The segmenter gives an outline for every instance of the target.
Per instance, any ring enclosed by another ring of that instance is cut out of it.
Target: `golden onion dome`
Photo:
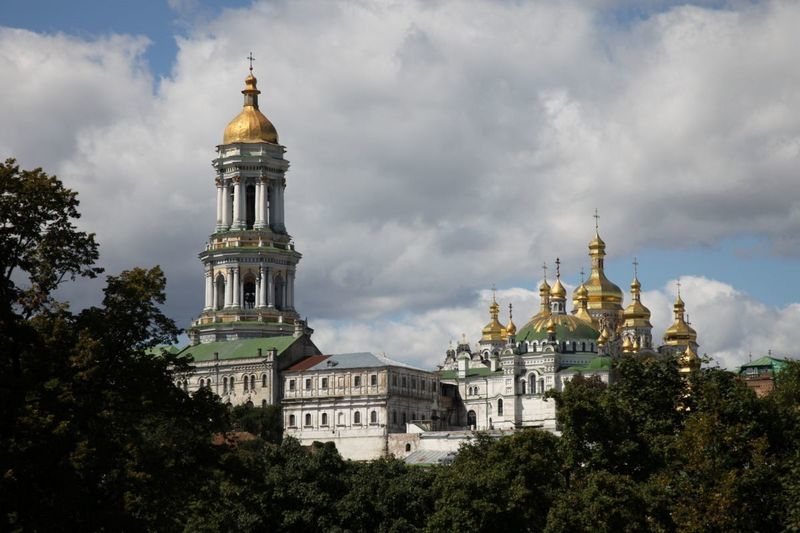
[[[632,342],[630,337],[629,336],[625,336],[625,337],[622,344],[622,349],[623,353],[631,353],[633,349],[633,342]]]
[[[665,344],[670,345],[690,344],[696,342],[697,334],[695,330],[686,322],[684,317],[685,305],[679,294],[673,306],[675,316],[673,324],[665,331],[664,338]]]
[[[605,249],[605,242],[601,238],[598,231],[596,231],[595,237],[590,241],[589,245],[589,249],[595,251],[593,250],[604,251]]]
[[[579,301],[583,298],[588,299],[588,291],[584,283],[581,283],[575,292],[577,297],[578,302]]]
[[[493,297],[493,301],[489,308],[491,320],[482,330],[482,340],[487,341],[499,341],[504,340],[507,336],[507,332],[505,328],[498,320],[499,312],[499,306]]]
[[[549,294],[551,290],[551,288],[546,279],[543,279],[543,280],[539,287],[540,294],[542,294],[546,292]]]
[[[516,334],[517,328],[513,321],[513,306],[509,302],[509,322],[505,328],[508,336],[512,336]]]
[[[696,352],[691,345],[688,345],[685,351],[680,355],[678,359],[679,371],[683,373],[691,372],[701,366],[701,362]]]
[[[634,352],[638,352],[640,349],[640,344],[638,338],[635,338],[633,342],[632,348]]]
[[[258,96],[260,92],[257,88],[257,80],[251,73],[245,80],[246,87],[242,92],[244,96],[244,105],[242,110],[225,128],[223,139],[223,144],[240,143],[259,143],[264,142],[278,144],[278,135],[274,126],[258,108]]]
[[[557,278],[555,283],[551,289],[550,294],[551,298],[556,299],[562,299],[566,298],[567,292],[563,284],[561,283],[560,278]]]

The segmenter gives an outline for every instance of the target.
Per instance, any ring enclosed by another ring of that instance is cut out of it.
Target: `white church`
[[[315,441],[333,441],[344,458],[370,459],[391,455],[405,457],[417,452],[448,454],[477,430],[499,435],[528,426],[557,432],[554,401],[546,399],[547,390],[559,389],[576,374],[597,375],[606,383],[612,378],[612,359],[634,354],[679,356],[687,368],[698,364],[696,334],[686,322],[680,295],[675,305],[675,320],[658,351],[653,347],[649,310],[640,302],[640,285],[635,275],[631,287],[631,302],[624,310],[622,290],[606,278],[603,268],[605,245],[597,231],[588,246],[593,272],[573,293],[573,310],[567,311],[567,292],[561,281],[558,260],[553,287],[545,280],[540,287],[541,308],[518,332],[510,314],[506,326],[499,322],[499,304],[494,300],[489,308],[490,320],[473,346],[464,338],[456,349],[449,349],[441,366],[431,372],[372,353],[325,354],[311,341],[313,332],[295,309],[295,279],[301,256],[287,231],[284,206],[288,164],[275,127],[259,109],[257,81],[251,70],[245,81],[243,110],[226,127],[215,158],[216,220],[204,250],[199,255],[205,274],[203,310],[187,330],[191,344],[179,351],[194,358],[194,368],[189,374],[176,376],[176,385],[189,393],[206,386],[229,405],[282,406],[285,433],[308,445]]]

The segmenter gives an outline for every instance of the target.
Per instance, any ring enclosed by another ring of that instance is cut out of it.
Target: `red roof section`
[[[289,372],[296,371],[303,371],[308,369],[332,356],[328,355],[314,355],[302,360],[290,367],[285,370]]]

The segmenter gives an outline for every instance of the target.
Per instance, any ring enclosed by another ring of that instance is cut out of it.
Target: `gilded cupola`
[[[278,144],[278,135],[274,126],[259,109],[258,102],[258,96],[260,92],[257,87],[257,79],[252,75],[252,67],[250,73],[245,80],[245,89],[241,91],[244,96],[244,105],[242,110],[225,128],[223,139],[223,144],[240,143],[267,143]]]
[[[507,335],[506,328],[498,321],[499,313],[499,306],[494,295],[493,296],[493,300],[489,307],[490,317],[490,322],[482,329],[482,341],[502,341],[506,339]]]
[[[576,290],[575,293],[577,304],[577,308],[574,314],[575,317],[582,320],[596,329],[598,325],[595,319],[588,313],[588,292],[583,281]]]
[[[508,336],[512,336],[516,335],[517,328],[513,321],[513,307],[511,303],[509,303],[509,322],[505,328]]]
[[[589,254],[592,263],[590,276],[585,283],[588,294],[588,310],[593,311],[612,311],[621,314],[623,295],[621,289],[606,277],[604,271],[605,244],[599,234],[599,227],[597,223],[594,237],[589,244]],[[595,213],[596,221],[600,217]]]
[[[664,338],[665,344],[669,346],[676,346],[696,344],[697,334],[695,330],[685,321],[685,305],[680,295],[679,291],[676,300],[673,306],[674,316],[674,323],[665,331]]]
[[[624,311],[623,316],[624,321],[623,328],[652,328],[650,321],[651,313],[649,309],[641,303],[641,285],[635,273],[631,286],[631,302]]]

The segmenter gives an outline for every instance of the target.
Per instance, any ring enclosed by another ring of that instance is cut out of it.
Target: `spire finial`
[[[679,300],[681,296],[680,291],[681,287],[681,283],[680,278],[679,278],[676,283],[677,291],[677,296]]]
[[[595,218],[595,227],[597,233],[599,230],[599,217],[598,210],[596,207],[595,210],[593,217]]]
[[[545,261],[542,265],[543,272],[544,276],[544,280],[546,283],[547,277],[547,266]]]
[[[249,70],[251,75],[252,75],[253,69],[253,61],[255,61],[255,59],[251,51],[247,57],[246,59],[250,60],[249,61]]]
[[[494,283],[493,283],[491,288],[493,295],[493,303],[496,303],[496,287]]]
[[[558,279],[560,279],[560,258],[557,257],[556,262],[556,274]]]
[[[581,282],[582,285],[585,281],[585,272],[583,266],[582,266],[580,270]]]
[[[638,278],[638,267],[639,263],[636,257],[634,257],[633,263],[632,263],[634,267],[634,277],[637,278]]]
[[[509,303],[509,319],[513,319],[513,307],[512,303]]]

